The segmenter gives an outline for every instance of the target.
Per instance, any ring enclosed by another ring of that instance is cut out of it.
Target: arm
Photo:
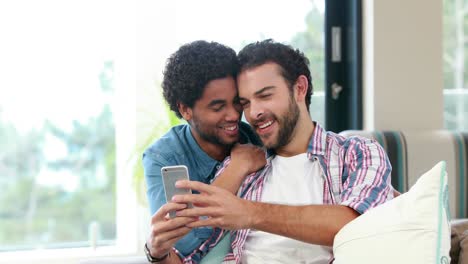
[[[350,138],[345,142],[343,154],[344,165],[343,174],[342,192],[340,194],[340,204],[352,208],[361,214],[393,198],[395,193],[391,183],[391,165],[384,149],[377,143],[373,140],[361,138]]]
[[[182,262],[180,258],[178,256],[176,252],[172,249],[169,256],[166,259],[158,263],[165,264],[182,264]]]
[[[185,226],[190,220],[180,222],[181,218],[171,219],[166,217],[166,213],[171,210],[174,203],[166,203],[166,200],[162,181],[161,170],[163,166],[175,165],[176,163],[166,158],[159,153],[155,153],[148,149],[143,156],[143,164],[147,186],[147,194],[152,216],[150,233],[147,240],[147,244],[152,256],[157,257],[163,256],[170,251],[175,252],[170,254],[170,259],[183,259],[188,256],[196,263],[201,257],[203,249],[199,251],[200,247],[214,231],[208,228],[201,230],[194,230]],[[184,235],[174,236],[174,233]]]
[[[182,263],[181,259],[173,248],[174,244],[179,240],[190,232],[191,228],[185,226],[194,220],[193,218],[181,217],[177,217],[173,219],[169,218],[168,215],[169,211],[176,210],[180,210],[186,207],[186,204],[167,203],[158,210],[152,218],[151,225],[151,231],[146,243],[151,255],[156,258],[161,258],[167,254],[169,254],[164,260],[158,263],[170,264],[173,263]]]
[[[175,197],[175,201],[190,201],[200,203],[200,208],[184,210],[180,212],[180,216],[188,216],[207,215],[211,217],[207,220],[200,220],[187,225],[192,227],[209,225],[229,229],[241,229],[252,228],[289,237],[314,244],[327,245],[332,245],[336,233],[346,224],[366,211],[384,202],[393,196],[393,190],[390,184],[390,176],[391,168],[384,150],[372,141],[357,142],[349,143],[349,148],[345,151],[343,176],[344,180],[340,205],[317,205],[297,206],[277,205],[247,201],[231,195],[222,190],[214,187],[186,181],[178,183],[181,187],[196,189],[208,194],[204,196],[190,195]]]
[[[197,230],[187,229],[183,224],[171,219],[167,219],[155,212],[161,210],[167,206],[161,174],[161,170],[162,166],[177,165],[159,153],[154,153],[148,149],[143,156],[143,162],[145,173],[145,178],[148,190],[148,201],[153,215],[152,219],[151,232],[147,242],[149,248],[152,256],[159,257],[163,256],[168,252],[173,248],[178,250],[172,249],[173,254],[170,254],[170,259],[181,259],[197,262],[209,249],[213,243],[216,243],[218,236],[222,235],[219,230],[214,230],[210,228],[205,228],[202,230]],[[259,148],[252,145],[247,144],[245,145],[236,145],[232,150],[232,159],[228,159],[229,167],[218,173],[216,180],[213,184],[227,189],[232,193],[236,193],[245,176],[251,171],[255,171],[264,166],[266,162],[264,151]],[[178,236],[174,239],[168,239],[168,233],[183,232],[184,236]]]
[[[177,241],[178,241],[184,236],[174,236],[174,233],[178,233],[186,235],[192,230],[189,228],[185,227],[186,222],[174,221],[165,216],[171,210],[176,210],[179,205],[172,203],[166,204],[166,199],[164,194],[164,190],[161,173],[161,169],[163,166],[174,165],[162,156],[152,152],[151,150],[147,150],[143,155],[143,161],[144,174],[147,187],[147,196],[148,202],[152,216],[151,223],[150,234],[146,242],[151,255],[155,257],[163,257],[167,252],[173,251],[162,263],[181,263],[180,259],[176,253],[172,249]]]
[[[252,216],[252,222],[248,224],[248,228],[259,230],[266,232],[288,237],[308,243],[328,246],[332,246],[335,235],[346,224],[360,215],[349,207],[338,205],[320,205],[292,206],[251,202],[246,207]]]
[[[390,182],[391,166],[387,156],[382,147],[372,140],[361,138],[347,139],[343,147],[343,167],[342,176],[343,182],[339,205],[323,205],[291,206],[254,203],[251,209],[254,215],[251,227],[256,229],[289,237],[310,243],[331,246],[335,236],[342,227],[369,209],[381,204],[393,197],[394,193]]]
[[[288,237],[310,243],[324,245],[332,245],[335,234],[346,224],[360,214],[345,206],[337,205],[318,205],[294,206],[271,204],[250,201],[237,197],[223,189],[207,185],[198,182],[184,181],[176,183],[183,188],[190,188],[198,190],[207,195],[184,195],[174,196],[173,201],[178,202],[186,202],[190,201],[199,204],[198,208],[183,210],[178,212],[179,216],[194,217],[192,216],[208,215],[210,218],[206,220],[199,220],[186,225],[190,227],[207,226],[213,226],[231,230],[246,229],[255,229]]]
[[[231,159],[226,161],[223,167],[217,174],[215,179],[212,184],[212,185],[220,187],[225,189],[232,193],[236,194],[241,184],[246,176],[261,169],[266,163],[265,152],[260,148],[251,144],[236,144],[231,151]]]

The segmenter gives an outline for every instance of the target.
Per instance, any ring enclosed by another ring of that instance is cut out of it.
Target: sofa
[[[409,131],[372,131],[351,130],[341,132],[340,134],[347,137],[359,135],[365,137],[375,139],[386,151],[392,165],[392,185],[400,192],[405,192],[415,183],[419,176],[436,164],[437,162],[442,160],[446,161],[446,167],[448,176],[449,194],[449,203],[451,219],[451,252],[450,250],[451,263],[468,263],[468,199],[467,195],[468,187],[468,133],[455,132],[446,130],[418,131],[413,130]]]
[[[351,137],[357,135],[374,139],[384,147],[388,155],[393,168],[391,177],[393,186],[400,192],[405,192],[416,182],[417,178],[439,161],[445,160],[449,183],[449,203],[451,218],[451,248],[450,252],[451,262],[457,264],[468,263],[468,201],[467,197],[468,185],[468,133],[453,132],[444,130],[424,131],[372,131],[351,130],[340,132],[342,136]],[[144,256],[137,257],[115,258],[87,260],[80,263],[84,264],[142,264],[147,262]],[[223,251],[216,246],[214,252],[209,253],[209,260],[204,263],[214,263],[218,262]],[[221,246],[228,246],[227,237]]]

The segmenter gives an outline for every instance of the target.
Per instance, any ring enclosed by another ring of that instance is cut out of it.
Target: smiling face
[[[280,72],[280,67],[274,63],[266,63],[256,67],[242,71],[238,77],[239,95],[241,104],[243,107],[245,116],[247,120],[252,126],[261,139],[265,147],[272,149],[277,149],[286,146],[293,138],[300,114],[300,111],[293,94],[290,90],[287,83]]]
[[[237,93],[236,84],[232,77],[217,79],[211,81],[206,85],[201,98],[197,100],[192,108],[183,106],[179,108],[182,115],[191,125],[192,133],[197,141],[202,147],[207,144],[212,144],[225,147],[233,144],[238,141],[239,135],[239,128],[240,114],[242,109],[238,101],[238,97]]]

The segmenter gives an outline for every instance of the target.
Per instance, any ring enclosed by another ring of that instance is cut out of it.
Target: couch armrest
[[[450,251],[451,263],[464,263],[462,261],[468,261],[468,219],[457,219],[451,221],[451,249]]]

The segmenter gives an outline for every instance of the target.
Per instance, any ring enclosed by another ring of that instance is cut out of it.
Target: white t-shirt
[[[266,176],[261,200],[262,202],[293,205],[323,204],[323,181],[322,172],[318,161],[312,161],[307,158],[307,154],[303,153],[292,157],[287,157],[275,156],[272,162],[272,169]],[[332,257],[332,248],[328,247],[310,244],[289,238],[273,234],[255,230],[251,230],[245,243],[242,259],[242,263],[305,263],[309,264],[316,263],[329,263]]]

